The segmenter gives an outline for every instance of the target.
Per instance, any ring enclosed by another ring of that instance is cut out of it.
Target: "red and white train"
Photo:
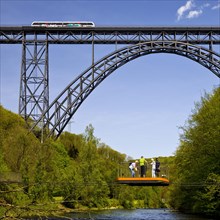
[[[72,28],[77,27],[95,27],[95,26],[94,22],[88,21],[35,21],[33,22],[32,22],[31,26],[36,27],[46,27],[50,28],[63,27],[71,28],[72,26]]]

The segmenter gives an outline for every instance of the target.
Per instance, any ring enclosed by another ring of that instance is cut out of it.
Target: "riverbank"
[[[11,205],[10,207],[6,205],[0,207],[0,219],[2,218],[6,220],[13,219],[11,218],[18,219],[35,219],[42,218],[47,216],[54,217],[61,217],[66,215],[69,213],[84,213],[94,211],[108,210],[123,209],[123,207],[122,206],[100,207],[99,208],[95,207],[90,207],[84,206],[78,203],[75,206],[75,208],[70,208],[63,204],[63,202],[56,198],[54,202],[50,202],[42,204],[31,204],[23,206],[21,206]]]
[[[190,219],[194,219],[199,220],[203,219],[209,220],[210,218],[200,217],[202,216],[196,215],[184,214],[174,210],[167,208],[156,208],[158,209],[150,208],[136,208],[126,209],[122,206],[108,207],[99,207],[101,208],[94,207],[90,208],[90,207],[83,206],[79,204],[77,208],[69,208],[65,206],[65,205],[61,203],[56,202],[45,204],[32,204],[28,206],[23,207],[19,206],[11,207],[11,209],[15,209],[13,211],[13,215],[8,212],[3,216],[5,220],[9,220],[13,218],[30,220],[43,219],[81,219],[79,218],[87,219],[91,219],[90,215],[99,216],[111,216],[107,219],[114,219],[118,218],[117,213],[123,216],[127,216],[127,218],[123,217],[119,219],[132,219],[131,216],[138,213],[138,218],[136,215],[136,219],[143,219],[143,212],[147,215],[156,215],[155,219],[162,219],[158,217],[160,217],[168,215],[171,218],[168,220],[175,219],[175,220],[182,219],[189,219],[187,218],[182,218],[186,216],[191,216]],[[102,220],[106,218],[101,217]],[[173,217],[178,216],[175,218]],[[181,216],[181,218],[178,217]]]

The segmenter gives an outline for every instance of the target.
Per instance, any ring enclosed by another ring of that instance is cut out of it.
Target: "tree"
[[[185,211],[210,213],[208,207],[217,207],[215,204],[218,197],[214,197],[213,193],[209,193],[210,188],[205,186],[205,184],[209,179],[211,174],[213,178],[217,178],[220,174],[220,140],[219,136],[220,132],[220,88],[216,88],[212,95],[206,94],[202,97],[200,102],[196,103],[194,111],[188,120],[188,124],[182,128],[183,132],[181,139],[180,145],[176,152],[175,163],[175,171],[174,175],[175,181],[171,191],[171,205],[175,208]],[[213,195],[213,200],[204,200],[204,203],[207,203],[207,209],[201,209],[201,200],[197,199],[203,195],[208,195],[206,194]],[[211,211],[213,215],[217,213],[217,209]]]

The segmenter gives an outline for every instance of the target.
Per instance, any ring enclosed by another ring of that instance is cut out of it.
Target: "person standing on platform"
[[[157,157],[156,160],[155,171],[156,177],[159,177],[160,167],[160,163]]]
[[[135,177],[135,171],[137,171],[137,165],[138,161],[134,161],[136,162],[132,162],[129,166],[129,168],[131,172],[131,176],[134,177]]]
[[[151,159],[152,163],[151,161],[152,171],[152,176],[153,178],[156,177],[155,171],[156,169],[156,163],[154,159],[153,158]]]
[[[146,175],[147,166],[147,162],[145,158],[142,156],[141,157],[139,161],[140,167],[140,175],[141,177],[145,177]]]

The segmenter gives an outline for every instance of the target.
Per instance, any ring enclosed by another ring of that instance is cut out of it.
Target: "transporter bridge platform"
[[[152,175],[152,168],[150,164],[150,162],[145,166],[146,170],[145,177],[140,177],[140,167],[137,166],[137,170],[135,172],[135,176],[133,177],[132,178],[131,173],[129,167],[128,168],[129,161],[127,162],[123,162],[119,164],[118,172],[118,176],[115,180],[116,183],[119,184],[123,184],[131,186],[169,186],[170,182],[169,181],[169,167],[165,164],[161,163],[160,166],[160,172],[156,174],[158,175],[155,177],[151,177]]]
[[[159,177],[154,177],[156,178],[150,177],[118,177],[116,180],[117,183],[120,184],[124,184],[132,186],[168,186],[169,184],[169,180],[167,178]]]

